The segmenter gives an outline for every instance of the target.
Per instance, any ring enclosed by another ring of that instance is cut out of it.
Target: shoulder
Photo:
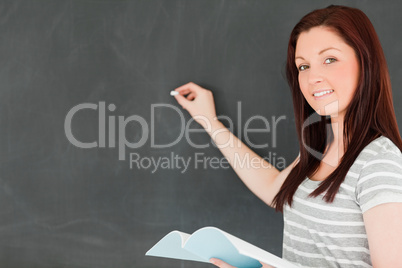
[[[381,136],[366,146],[362,151],[357,160],[361,166],[356,183],[356,199],[361,206],[363,212],[379,204],[394,202],[402,202],[402,154],[398,147],[388,138]]]
[[[362,164],[362,170],[366,169],[369,166],[375,163],[381,164],[392,163],[400,164],[402,169],[402,154],[399,148],[388,138],[384,136],[381,136],[370,143],[365,147],[359,155],[356,160]]]

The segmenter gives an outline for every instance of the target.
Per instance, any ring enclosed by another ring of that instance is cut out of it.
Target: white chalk
[[[170,94],[172,96],[178,95],[180,93],[177,91],[171,91]]]

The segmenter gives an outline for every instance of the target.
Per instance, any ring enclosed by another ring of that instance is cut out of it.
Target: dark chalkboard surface
[[[244,186],[205,133],[194,131],[201,129],[169,94],[170,90],[190,81],[212,90],[216,99],[217,112],[225,123],[260,155],[270,160],[280,169],[292,162],[298,152],[290,92],[283,75],[288,37],[293,26],[306,12],[329,5],[330,1],[231,1],[209,0],[196,1],[122,0],[76,0],[64,1],[1,0],[0,5],[0,145],[0,267],[7,267],[210,267],[204,264],[145,257],[145,252],[166,233],[175,229],[190,233],[203,226],[216,226],[275,254],[281,255],[282,229],[282,216],[263,204]],[[402,65],[400,1],[336,1],[360,8],[369,16],[378,32],[389,64],[398,121],[402,120],[401,96]],[[266,129],[255,133],[249,129]]]

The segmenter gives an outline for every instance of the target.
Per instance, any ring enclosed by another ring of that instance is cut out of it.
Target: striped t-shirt
[[[333,203],[328,203],[322,199],[323,194],[315,198],[307,196],[318,187],[320,182],[306,178],[294,194],[292,206],[284,205],[284,225],[283,258],[302,267],[372,267],[367,237],[363,220],[363,213],[371,208],[380,204],[391,202],[402,202],[402,154],[396,145],[386,137],[381,136],[366,146],[358,156],[347,174]]]

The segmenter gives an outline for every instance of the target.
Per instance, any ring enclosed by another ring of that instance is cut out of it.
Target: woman
[[[293,163],[280,172],[272,166],[265,168],[248,169],[232,166],[248,188],[266,203],[284,214],[283,258],[304,267],[402,267],[402,260],[399,256],[402,251],[402,143],[393,109],[390,80],[384,55],[375,30],[366,15],[358,9],[340,6],[331,6],[313,11],[302,18],[292,31],[289,42],[287,60],[287,76],[292,92],[297,131],[300,147],[300,153]],[[233,163],[234,155],[259,157],[242,143],[217,120],[212,92],[190,83],[176,89],[180,94],[176,96],[178,103],[192,115],[207,131],[229,162]],[[218,267],[233,267],[219,260],[211,259]]]

